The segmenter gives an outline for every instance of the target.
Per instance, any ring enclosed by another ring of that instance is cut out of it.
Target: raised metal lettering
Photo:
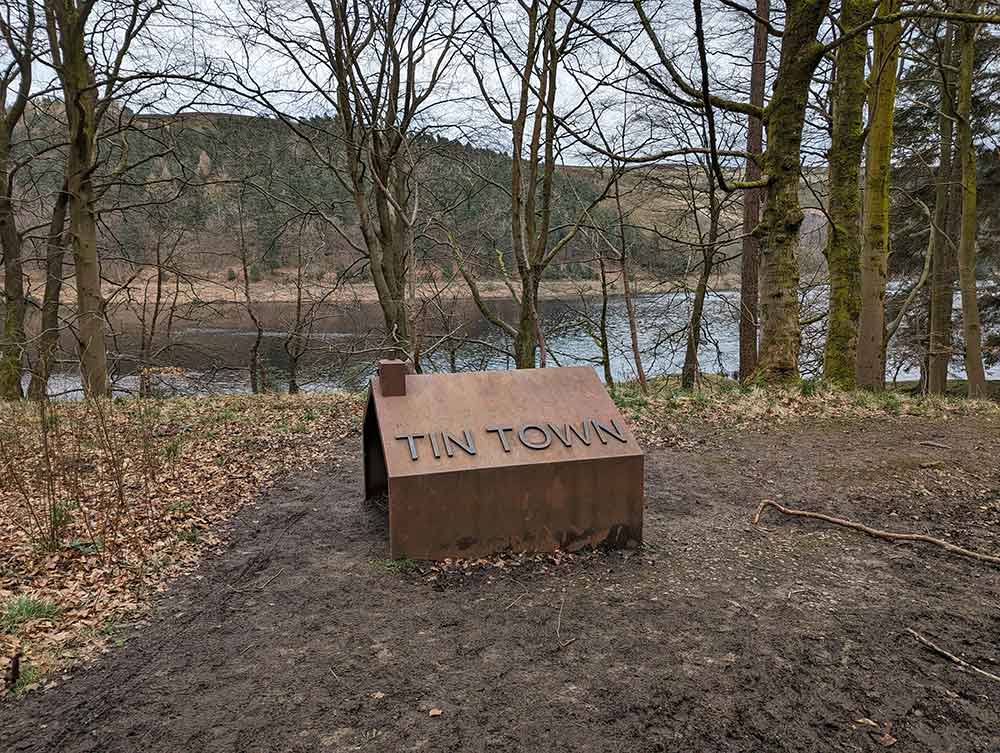
[[[498,434],[503,450],[508,453],[512,452],[505,432],[513,431],[513,427],[507,426],[486,426],[486,432],[493,432]]]
[[[552,439],[550,432],[546,427],[534,424],[527,424],[519,429],[518,433],[518,437],[523,445],[529,449],[538,450],[544,449],[550,446]],[[544,443],[532,443],[526,436],[527,430],[534,430],[542,433],[545,436]]]
[[[582,435],[575,425],[571,424],[568,425],[570,431],[588,447],[591,443],[590,423],[589,419],[585,419],[582,423]]]
[[[602,444],[608,444],[603,433],[608,434],[623,443],[628,443],[622,431],[616,424],[614,418],[610,419],[611,427],[595,419],[590,419],[593,425],[596,433]]]
[[[395,437],[396,440],[405,440],[408,444],[411,460],[415,462],[418,458],[418,456],[415,439],[422,438],[426,435],[419,433],[414,433],[416,434],[400,435]]]
[[[570,447],[571,445],[569,434],[570,434],[569,425],[567,424],[563,425],[562,433],[560,433],[560,429],[555,424],[549,423],[549,427],[557,439],[566,447]]]
[[[448,432],[442,432],[443,439],[446,452],[449,458],[454,455],[453,445],[462,449],[470,456],[476,456],[476,448],[472,434],[467,430],[463,430],[465,442],[463,443]]]

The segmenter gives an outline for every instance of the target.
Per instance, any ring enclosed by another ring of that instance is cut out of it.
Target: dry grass
[[[889,391],[878,393],[862,391],[843,391],[821,383],[806,382],[785,388],[744,388],[729,380],[709,381],[698,391],[681,391],[675,377],[652,379],[648,396],[643,396],[634,383],[625,384],[617,390],[616,401],[641,442],[647,447],[668,446],[682,441],[679,428],[682,423],[690,422],[750,431],[793,422],[817,422],[896,418],[910,416],[947,419],[968,416],[1000,416],[1000,403],[993,400],[972,400],[950,397],[920,397],[905,392]]]

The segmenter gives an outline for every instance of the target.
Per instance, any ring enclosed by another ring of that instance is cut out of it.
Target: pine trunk
[[[961,162],[962,191],[961,232],[958,252],[959,280],[962,308],[962,326],[965,343],[965,365],[969,397],[980,397],[985,394],[986,384],[982,353],[982,330],[978,304],[976,279],[977,201],[976,157],[970,118],[975,47],[978,25],[962,24],[959,30],[959,50],[960,58],[957,106],[957,153]],[[971,13],[977,12],[979,3],[972,3]]]
[[[931,394],[945,394],[952,347],[952,322],[956,260],[947,231],[949,198],[953,192],[952,182],[954,103],[954,88],[950,80],[953,57],[954,24],[949,24],[946,30],[941,57],[943,63],[940,68],[940,100],[938,121],[939,143],[939,158],[933,218],[931,259],[932,269],[928,321],[927,392]]]

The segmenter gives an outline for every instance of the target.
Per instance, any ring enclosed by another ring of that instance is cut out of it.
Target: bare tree
[[[285,79],[272,89],[258,81],[258,73],[248,64],[237,65],[235,91],[248,96],[288,126],[311,149],[313,156],[329,169],[349,196],[361,241],[351,233],[323,197],[300,197],[304,205],[324,219],[367,263],[385,322],[387,346],[401,355],[412,356],[416,348],[413,330],[414,235],[420,205],[418,169],[426,151],[421,139],[433,109],[448,98],[437,96],[458,48],[463,22],[458,5],[450,0],[333,0],[328,3],[303,0],[282,6],[254,0],[238,0],[241,19],[238,30],[245,44],[279,66]],[[309,118],[301,115],[303,101],[328,118]],[[295,107],[286,106],[290,95]]]
[[[510,184],[503,187],[510,200],[510,249],[519,289],[509,288],[519,310],[516,323],[507,322],[485,302],[464,254],[456,248],[456,261],[483,316],[512,339],[516,368],[535,368],[537,351],[543,368],[546,364],[546,347],[539,315],[539,287],[546,269],[576,236],[589,211],[607,196],[615,176],[562,227],[558,239],[552,243],[557,198],[554,192],[558,144],[563,125],[557,114],[557,88],[565,59],[573,53],[580,31],[573,14],[563,17],[557,1],[532,0],[519,7],[516,25],[503,14],[508,8],[488,3],[477,7],[474,14],[479,24],[478,49],[467,57],[490,113],[509,135],[511,147]]]
[[[105,302],[102,288],[101,261],[98,246],[98,217],[95,175],[99,161],[99,129],[119,93],[119,86],[124,78],[143,77],[133,71],[123,73],[132,46],[164,8],[165,0],[133,0],[106,8],[95,0],[44,0],[50,62],[62,87],[67,129],[67,161],[66,184],[70,242],[72,246],[76,284],[77,332],[82,380],[85,394],[89,396],[106,395],[109,389],[105,328]],[[99,52],[101,41],[92,39],[96,33],[115,50],[106,58]],[[95,26],[94,11],[101,13],[101,22]]]

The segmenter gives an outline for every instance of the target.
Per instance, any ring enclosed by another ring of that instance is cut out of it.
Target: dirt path
[[[691,428],[681,448],[658,450],[648,457],[647,549],[639,553],[596,554],[554,563],[437,574],[386,566],[382,518],[359,500],[358,461],[350,448],[325,473],[291,478],[234,520],[231,547],[170,590],[155,619],[122,635],[127,644],[48,691],[0,707],[0,748],[4,751],[411,751],[874,751],[895,739],[894,751],[1000,751],[1000,683],[963,673],[903,632],[911,627],[975,665],[1000,674],[1000,570],[923,548],[891,545],[844,531],[768,516],[764,532],[747,524],[757,501],[767,496],[901,530],[923,530],[983,549],[1000,549],[1000,423],[969,419],[940,422],[901,418],[891,423],[793,429],[780,433],[742,433]]]

